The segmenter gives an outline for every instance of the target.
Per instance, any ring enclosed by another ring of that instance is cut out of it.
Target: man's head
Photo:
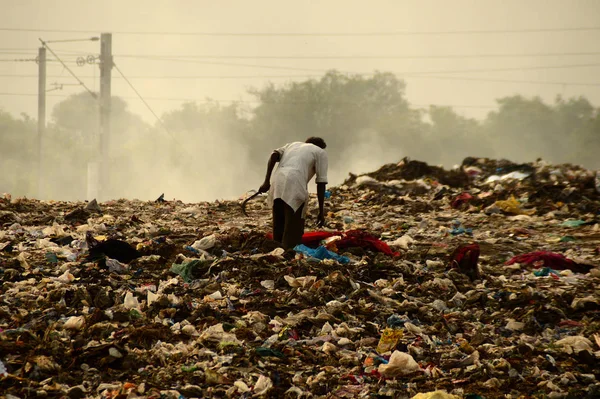
[[[323,139],[319,137],[309,137],[306,141],[306,143],[310,143],[315,145],[323,149],[325,149],[327,145]]]

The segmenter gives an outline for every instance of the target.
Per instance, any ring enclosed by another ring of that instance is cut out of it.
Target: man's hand
[[[280,161],[281,155],[276,151],[274,151],[271,155],[268,162],[266,175],[265,178],[264,182],[260,187],[258,192],[261,193],[265,193],[269,191],[270,187],[270,183],[271,175],[276,163]]]
[[[320,227],[324,227],[325,223],[325,217],[323,213],[321,211],[318,215],[317,220],[317,226]]]
[[[260,187],[258,191],[260,192],[258,193],[265,193],[269,191],[270,187],[270,182],[264,182]]]

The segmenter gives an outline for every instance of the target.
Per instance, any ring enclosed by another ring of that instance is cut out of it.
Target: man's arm
[[[324,202],[326,187],[326,183],[317,183],[317,194],[319,206],[319,211],[317,224],[319,227],[323,227],[325,223],[324,208]]]
[[[276,151],[274,151],[271,155],[268,162],[267,166],[267,170],[264,182],[263,183],[259,189],[259,192],[263,193],[268,191],[270,188],[270,181],[272,173],[273,170],[276,163],[280,161],[280,154]]]

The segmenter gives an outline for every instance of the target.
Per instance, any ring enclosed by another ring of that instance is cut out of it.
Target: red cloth
[[[304,233],[302,237],[302,244],[307,245],[312,245],[318,243],[323,240],[333,236],[340,236],[344,233],[339,232],[315,231],[317,232],[312,232]],[[266,234],[266,238],[272,240],[274,235],[270,232]]]
[[[546,267],[557,270],[563,270],[568,269],[580,273],[587,273],[591,269],[591,265],[579,264],[561,254],[548,251],[538,251],[515,256],[505,263],[507,265],[511,265],[515,263],[531,265],[540,262]]]
[[[463,192],[454,198],[451,204],[451,207],[455,209],[462,207],[462,205],[467,204],[473,199],[473,197],[470,193]]]
[[[337,232],[317,231],[304,233],[302,240],[302,244],[309,246],[318,244],[321,241],[333,236],[342,236],[340,240],[335,241],[335,246],[340,249],[351,247],[369,248],[386,254],[392,256],[399,256],[400,254],[391,250],[391,248],[384,242],[378,239],[367,232],[362,230],[351,230],[346,232]],[[273,239],[272,233],[267,233],[266,237],[269,239]]]
[[[337,248],[357,247],[368,248],[384,253],[390,256],[399,256],[400,252],[393,252],[389,246],[384,242],[376,238],[365,231],[361,230],[352,230],[345,232],[340,240],[334,241]]]
[[[302,238],[302,244],[307,245],[317,244],[321,241],[334,236],[340,236],[344,233],[340,232],[314,231],[316,232],[309,232],[304,234]]]
[[[478,260],[480,253],[480,246],[476,243],[471,243],[473,244],[464,245],[457,247],[451,256],[451,268],[458,268],[463,273],[469,276],[473,281],[479,277]]]

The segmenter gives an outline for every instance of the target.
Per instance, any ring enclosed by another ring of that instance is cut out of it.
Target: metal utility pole
[[[107,191],[109,184],[109,156],[110,134],[111,98],[111,72],[113,67],[112,44],[112,33],[101,33],[101,40],[100,67],[100,119],[99,144],[100,148],[99,177],[99,195],[101,199],[106,199]]]
[[[38,127],[37,150],[37,198],[42,199],[43,172],[42,149],[43,148],[42,144],[45,128],[46,106],[46,47],[39,47],[38,64]]]

